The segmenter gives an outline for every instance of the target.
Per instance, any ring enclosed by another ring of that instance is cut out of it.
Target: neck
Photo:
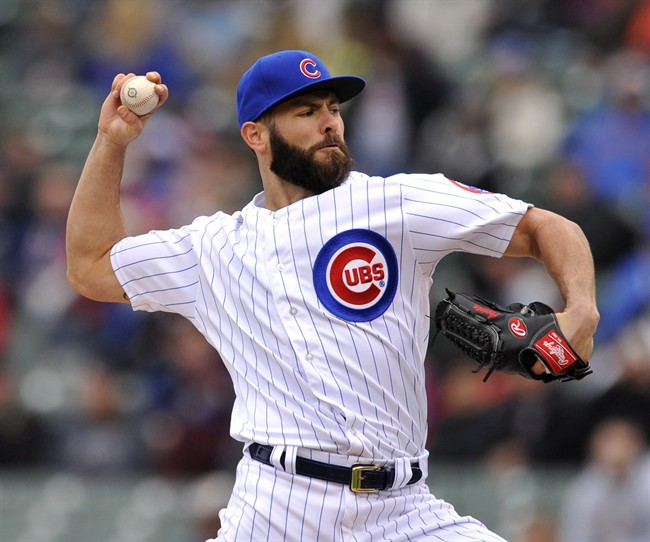
[[[308,197],[314,195],[314,193],[304,188],[289,182],[279,177],[269,170],[267,170],[265,175],[262,171],[262,181],[265,198],[265,202],[264,207],[269,210],[275,211]]]

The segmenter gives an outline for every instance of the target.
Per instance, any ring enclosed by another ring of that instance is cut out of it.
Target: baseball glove
[[[504,307],[475,295],[456,293],[447,290],[448,297],[439,302],[435,312],[436,336],[439,332],[448,339],[466,355],[481,364],[477,371],[486,367],[485,383],[495,370],[545,382],[579,380],[592,373],[590,365],[579,357],[560,330],[556,316],[552,309],[544,303],[536,302],[526,305],[515,303]],[[541,360],[547,370],[538,376],[531,369],[537,360]]]

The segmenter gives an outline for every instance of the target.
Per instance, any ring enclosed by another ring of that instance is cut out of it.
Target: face
[[[341,184],[351,170],[352,162],[348,149],[343,139],[343,125],[336,96],[329,92],[317,92],[299,97],[284,103],[276,108],[269,123],[269,140],[272,158],[270,169],[277,175],[288,182],[306,189],[315,194],[320,194]]]

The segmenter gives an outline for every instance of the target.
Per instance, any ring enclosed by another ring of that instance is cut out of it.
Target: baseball
[[[151,112],[156,106],[159,100],[159,97],[154,88],[156,84],[149,80],[144,76],[134,76],[125,82],[122,87],[120,95],[121,103],[140,117]]]

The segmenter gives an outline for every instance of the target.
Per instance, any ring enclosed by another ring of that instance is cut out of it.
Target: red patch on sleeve
[[[449,179],[451,183],[460,188],[469,192],[473,193],[488,194],[492,194],[489,191],[468,185],[451,179]]]

